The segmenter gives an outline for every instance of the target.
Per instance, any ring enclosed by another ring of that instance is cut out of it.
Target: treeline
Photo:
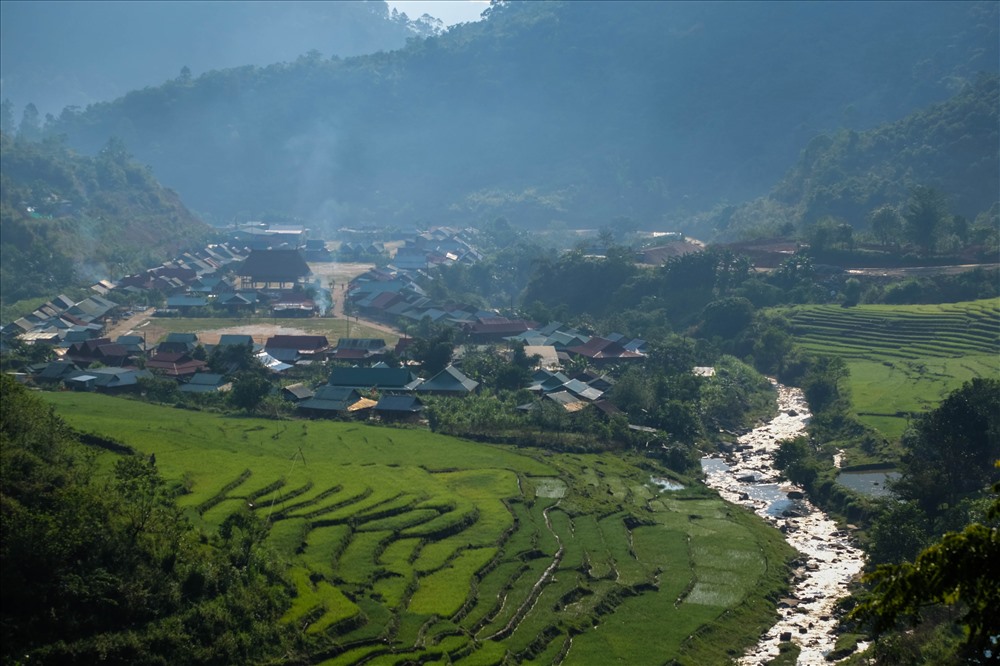
[[[225,521],[217,534],[196,533],[175,503],[176,496],[185,492],[182,481],[168,484],[159,474],[154,458],[131,454],[119,456],[108,471],[42,400],[5,375],[0,380],[0,500],[2,508],[0,595],[2,599],[0,649],[3,663],[94,664],[255,663],[279,657],[292,662],[301,648],[294,627],[278,622],[290,603],[291,586],[285,581],[282,567],[262,544],[268,526],[249,511],[237,511]]]

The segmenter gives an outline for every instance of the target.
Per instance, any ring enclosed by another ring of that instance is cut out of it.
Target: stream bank
[[[811,415],[802,391],[776,383],[779,414],[767,423],[740,437],[733,453],[702,458],[702,466],[707,484],[728,501],[749,508],[774,525],[784,534],[788,543],[801,553],[795,564],[790,595],[779,602],[779,621],[761,637],[760,641],[737,661],[741,666],[759,666],[778,656],[780,643],[790,640],[800,647],[798,666],[817,666],[829,664],[825,656],[832,652],[836,643],[834,607],[838,599],[847,595],[849,585],[860,573],[864,564],[864,552],[853,545],[851,536],[811,502],[801,487],[782,481],[773,464],[774,455],[782,441],[804,434]]]

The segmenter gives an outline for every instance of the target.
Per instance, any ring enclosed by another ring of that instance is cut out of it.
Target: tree
[[[9,135],[13,133],[15,129],[13,107],[12,103],[7,97],[0,104],[0,132]]]
[[[40,115],[36,106],[32,103],[28,103],[24,108],[21,121],[18,130],[18,138],[29,141],[38,141],[41,137],[41,132]]]
[[[254,411],[271,389],[271,385],[267,378],[253,372],[244,372],[237,376],[230,394],[230,402],[236,407],[250,413]]]
[[[932,604],[959,605],[963,610],[961,621],[967,626],[966,657],[981,657],[987,648],[996,650],[990,639],[1000,634],[1000,584],[1000,529],[973,523],[960,532],[947,533],[941,540],[922,551],[914,561],[895,565],[881,565],[864,578],[874,585],[870,599],[857,606],[851,613],[851,617],[869,622],[875,633],[881,633],[893,627],[902,615],[919,621],[921,609]],[[993,501],[987,517],[993,520],[1000,518],[1000,497]],[[1000,482],[992,486],[993,494],[1000,494]]]
[[[862,289],[861,282],[856,278],[852,277],[845,281],[843,292],[844,298],[844,305],[849,306],[856,306],[860,300]]]
[[[906,221],[906,231],[908,238],[926,253],[933,251],[938,236],[948,218],[946,198],[944,194],[932,187],[920,185],[912,188],[904,217]]]
[[[830,356],[819,356],[814,359],[806,373],[803,383],[803,389],[810,407],[815,414],[835,407],[839,401],[846,398],[845,390],[841,383],[850,375],[848,368],[843,358]]]
[[[895,207],[886,205],[872,211],[868,219],[870,231],[878,242],[883,246],[895,245],[899,242],[903,227],[903,218]]]
[[[974,378],[948,396],[938,408],[918,418],[914,427],[904,434],[902,443],[905,450],[900,467],[902,475],[894,488],[903,499],[915,500],[932,518],[944,508],[953,506],[962,498],[997,480],[998,473],[992,463],[1000,458],[1000,379]]]
[[[753,321],[754,308],[750,301],[743,297],[730,296],[712,302],[705,306],[702,315],[701,334],[708,337],[719,336],[725,339],[730,339],[736,336],[746,328]]]

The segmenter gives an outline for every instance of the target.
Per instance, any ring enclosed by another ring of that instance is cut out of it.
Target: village
[[[468,353],[491,354],[508,363],[516,356],[522,368],[516,388],[529,390],[535,399],[518,407],[528,412],[544,402],[571,416],[586,410],[606,419],[622,413],[607,399],[615,380],[602,371],[609,365],[643,361],[647,342],[614,333],[599,337],[558,322],[539,323],[468,305],[436,302],[422,286],[434,281],[434,267],[459,263],[470,265],[482,258],[466,231],[442,227],[409,234],[395,243],[391,257],[385,243],[352,239],[337,244],[309,238],[304,227],[258,223],[233,228],[226,240],[189,252],[143,272],[94,283],[90,297],[76,303],[62,294],[2,329],[3,356],[26,359],[24,364],[6,363],[19,382],[40,388],[138,395],[154,400],[149,387],[174,384],[187,403],[218,403],[249,366],[268,377],[268,394],[278,396],[299,416],[421,423],[426,396],[464,397],[490,388],[463,372],[462,359]],[[429,361],[417,352],[421,336],[447,330],[446,357]],[[182,320],[196,330],[200,321],[229,324],[221,329],[162,332],[156,323],[167,319]],[[330,339],[315,323],[347,321],[347,336]],[[354,269],[343,283],[337,285],[330,269],[342,261]],[[351,326],[369,332],[386,331],[385,337],[351,337]]]

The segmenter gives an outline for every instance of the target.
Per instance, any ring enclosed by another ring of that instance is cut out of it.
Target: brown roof
[[[567,349],[568,352],[594,359],[632,359],[643,358],[643,355],[638,353],[627,350],[618,343],[607,339],[594,336],[587,343]]]
[[[207,365],[205,361],[196,360],[191,358],[187,353],[165,353],[155,354],[146,361],[146,368],[150,370],[155,370],[169,376],[177,377],[191,375],[195,373]]]

